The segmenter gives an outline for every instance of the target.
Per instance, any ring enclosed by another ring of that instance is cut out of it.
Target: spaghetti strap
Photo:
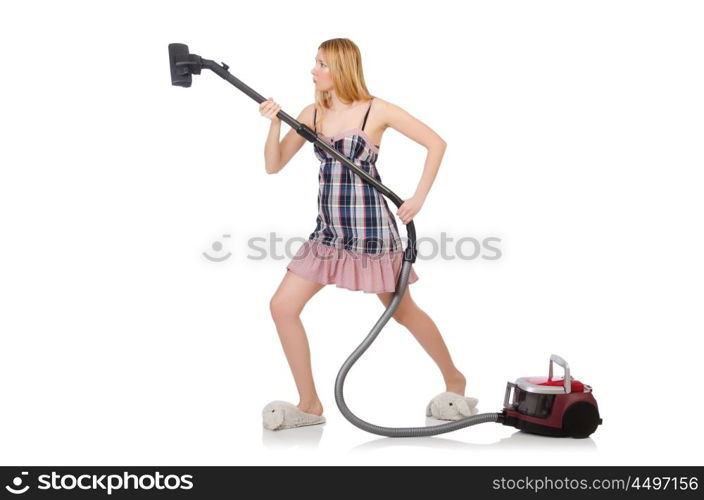
[[[372,100],[371,100],[368,108],[366,113],[364,117],[364,121],[361,128],[363,132],[366,124],[367,118],[369,114],[373,100],[373,97]]]
[[[317,107],[315,107],[314,116],[314,130],[317,134],[317,126],[316,122],[317,116]]]

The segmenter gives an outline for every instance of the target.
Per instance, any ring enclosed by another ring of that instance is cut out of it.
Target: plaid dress
[[[370,293],[394,292],[404,257],[403,246],[395,219],[389,208],[383,195],[340,161],[330,155],[315,143],[314,152],[321,163],[319,171],[318,214],[315,229],[286,268],[309,281],[325,284],[334,284],[338,287]],[[378,181],[382,182],[375,165],[380,146],[374,144],[364,130],[371,103],[360,127],[344,131],[332,137],[317,134],[351,161]],[[408,281],[410,285],[419,279],[412,265]]]
[[[310,234],[309,239],[331,246],[361,253],[372,253],[395,252],[403,249],[402,243],[396,221],[387,204],[385,197],[339,160],[333,157],[315,143],[314,152],[321,163],[319,171],[318,213],[315,230]],[[374,145],[364,129],[371,106],[371,102],[360,128],[351,129],[331,137],[320,134],[318,135],[380,183],[382,182],[375,165],[380,146]]]

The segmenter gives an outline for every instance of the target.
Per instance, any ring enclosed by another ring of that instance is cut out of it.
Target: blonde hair
[[[369,100],[374,97],[369,92],[365,83],[360,50],[354,42],[346,38],[334,38],[322,42],[318,48],[322,50],[331,74],[335,93],[342,102],[346,104],[359,100]],[[325,114],[325,110],[331,107],[331,96],[329,91],[323,91],[315,89],[315,107],[320,111],[317,116],[317,121],[315,125],[319,131],[318,123],[322,123]]]

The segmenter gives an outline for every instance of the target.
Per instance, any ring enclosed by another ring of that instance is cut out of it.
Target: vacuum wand
[[[187,45],[173,42],[169,47],[169,54],[172,86],[190,87],[192,82],[192,74],[199,74],[202,68],[209,69],[239,89],[258,103],[265,101],[264,97],[229,72],[229,66],[223,62],[221,66],[214,61],[205,59],[195,54],[190,54]],[[281,109],[276,116],[286,123],[307,140],[317,144],[343,163],[393,202],[398,208],[405,202],[397,195],[324,141],[319,138],[315,132],[306,125],[299,122]],[[417,255],[416,246],[415,226],[412,220],[407,226],[409,243],[404,255],[404,260],[414,263]]]
[[[338,374],[335,385],[335,396],[338,407],[343,415],[353,424],[365,431],[389,437],[410,437],[435,435],[486,422],[496,422],[503,423],[502,413],[489,413],[473,415],[460,420],[428,427],[418,427],[396,428],[378,426],[365,421],[353,414],[344,401],[343,388],[346,376],[351,367],[370,345],[397,309],[406,290],[412,263],[417,259],[415,224],[411,221],[406,225],[408,237],[408,244],[404,252],[404,257],[395,292],[387,308],[364,340],[343,364]],[[220,64],[190,53],[187,45],[179,43],[172,43],[168,45],[172,86],[191,87],[193,74],[200,74],[202,68],[209,69],[242,91],[258,103],[265,102],[265,98],[230,73],[225,63]],[[276,116],[293,128],[300,135],[310,142],[315,143],[336,158],[399,207],[404,203],[402,199],[323,140],[308,126],[299,122],[281,110]]]

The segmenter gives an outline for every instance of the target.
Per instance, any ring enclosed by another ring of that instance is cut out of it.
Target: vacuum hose
[[[416,259],[416,239],[414,222],[410,221],[406,226],[408,237],[408,245],[405,249],[403,263],[394,294],[389,305],[366,338],[348,358],[342,366],[337,377],[335,387],[335,398],[339,409],[350,422],[361,429],[372,433],[392,437],[404,437],[429,436],[449,432],[473,425],[488,422],[502,422],[503,418],[502,413],[491,413],[479,414],[436,426],[398,428],[377,426],[360,419],[346,405],[343,392],[344,381],[351,367],[372,343],[398,307],[407,287],[411,265]],[[193,74],[200,74],[202,68],[209,69],[238,88],[258,103],[262,103],[266,99],[227,71],[229,67],[224,63],[220,65],[214,61],[205,59],[190,53],[186,44],[172,43],[169,47],[169,59],[172,85],[187,88],[191,86]],[[314,131],[281,110],[276,115],[308,141],[313,142],[336,158],[399,207],[403,204],[403,200],[397,195],[327,143],[319,138]]]
[[[400,428],[379,426],[365,421],[356,416],[348,407],[344,399],[343,387],[346,376],[353,365],[373,342],[381,330],[393,315],[399,304],[406,290],[411,267],[411,262],[404,261],[401,270],[399,279],[396,286],[396,291],[389,305],[372,329],[368,335],[343,364],[336,379],[335,388],[335,397],[337,405],[341,412],[352,424],[368,432],[389,437],[409,437],[430,436],[453,431],[477,424],[489,422],[501,422],[502,413],[487,413],[475,415],[440,425],[425,427],[408,427]]]

